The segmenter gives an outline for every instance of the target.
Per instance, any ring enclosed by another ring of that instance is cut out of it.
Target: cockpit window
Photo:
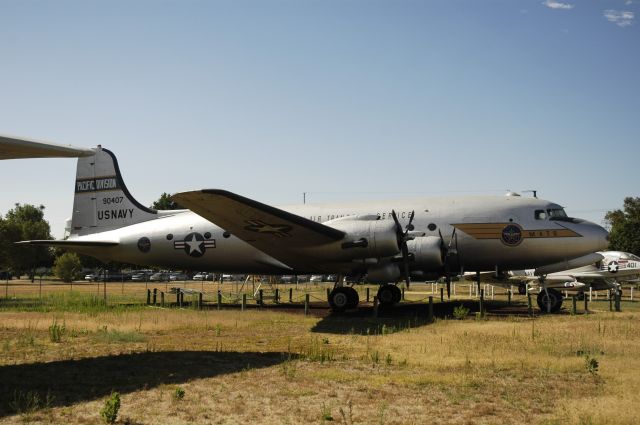
[[[545,210],[535,210],[535,219],[538,220],[545,220],[547,217]]]
[[[561,208],[556,208],[558,209],[547,209],[547,214],[548,212],[549,219],[553,220],[556,219],[561,219],[559,220],[565,219],[568,217],[565,211]]]
[[[640,258],[637,256],[633,254],[627,253],[625,253],[620,256],[621,259],[623,259],[636,261],[640,261]]]

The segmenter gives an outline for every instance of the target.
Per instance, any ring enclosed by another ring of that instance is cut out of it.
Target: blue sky
[[[116,153],[128,188],[144,204],[150,204],[162,193],[204,188],[222,188],[275,205],[301,202],[303,191],[310,202],[421,196],[501,194],[508,190],[538,189],[540,197],[560,203],[572,215],[600,222],[607,210],[621,207],[625,196],[638,196],[638,155],[640,151],[639,0],[547,1],[408,1],[398,0],[284,1],[0,1],[0,133],[89,147],[101,144]],[[0,215],[18,203],[44,204],[55,237],[62,235],[65,219],[71,216],[75,159],[40,159],[0,162]]]

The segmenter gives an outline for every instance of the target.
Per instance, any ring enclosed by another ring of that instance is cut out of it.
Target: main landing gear
[[[342,312],[348,309],[357,308],[359,301],[359,297],[357,292],[354,288],[345,286],[341,286],[333,288],[329,295],[329,304],[333,312]],[[391,306],[401,301],[402,294],[400,288],[394,284],[385,284],[381,285],[377,293],[377,298],[381,306]]]
[[[353,308],[357,307],[359,300],[359,296],[357,292],[354,288],[345,286],[339,286],[341,287],[336,287],[330,292],[329,297],[329,302],[331,309],[335,312],[341,312]]]
[[[537,303],[542,313],[557,313],[561,308],[563,300],[562,294],[558,291],[554,289],[545,288],[538,294],[537,299]]]
[[[400,288],[394,284],[385,284],[380,286],[377,294],[377,298],[379,302],[382,306],[390,306],[400,302],[402,295]]]

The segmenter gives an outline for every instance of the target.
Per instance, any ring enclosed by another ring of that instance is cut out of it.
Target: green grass
[[[0,311],[6,311],[53,312],[75,312],[89,314],[94,314],[108,311],[121,310],[141,309],[145,307],[144,303],[134,297],[128,296],[110,295],[106,304],[102,297],[74,291],[53,293],[46,294],[39,298],[19,297],[0,300]]]
[[[104,328],[99,329],[94,335],[94,339],[99,342],[108,343],[120,342],[127,343],[131,343],[142,342],[146,341],[146,337],[142,333],[135,331],[123,331],[115,329],[108,330],[107,326],[102,327]]]

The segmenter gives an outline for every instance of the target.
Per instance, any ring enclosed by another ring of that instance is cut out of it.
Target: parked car
[[[169,273],[167,272],[157,272],[153,274],[152,274],[149,279],[151,281],[168,281],[169,279]]]
[[[189,279],[189,276],[184,273],[180,272],[172,272],[174,273],[170,273],[169,278],[170,281],[184,281]]]
[[[325,281],[325,276],[323,275],[312,275],[310,279],[310,282],[315,283],[320,283]]]
[[[214,279],[214,275],[213,273],[199,272],[193,276],[192,280],[197,281],[213,281]]]
[[[124,281],[131,280],[131,273],[125,273],[117,271],[103,271],[105,270],[91,273],[85,275],[84,279],[88,281]]]
[[[148,281],[150,277],[154,272],[150,270],[139,270],[132,272],[131,280],[134,281]]]

